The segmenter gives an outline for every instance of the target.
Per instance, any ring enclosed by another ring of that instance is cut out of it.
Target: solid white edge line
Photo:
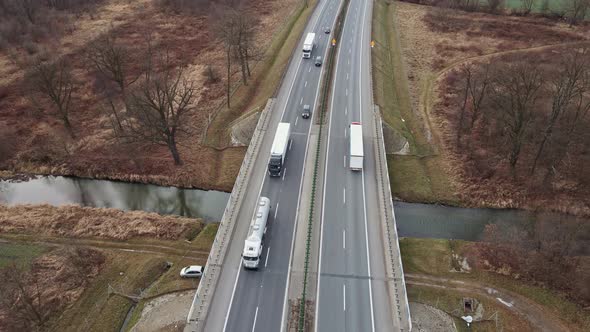
[[[317,332],[318,330],[320,295],[321,271],[321,267],[323,244],[323,225],[325,208],[326,188],[326,176],[329,162],[331,123],[332,125],[333,108],[336,84],[332,84],[332,88],[330,106],[330,112],[328,128],[328,137],[327,141],[325,169],[324,170],[323,193],[320,224],[320,243],[318,264],[316,298],[314,326],[314,331]],[[337,81],[338,73],[338,65],[341,48],[338,48],[337,53],[335,56],[336,60],[335,65],[334,81]],[[341,2],[337,12],[340,12],[343,3]],[[345,18],[343,26],[345,26],[347,17]],[[334,19],[335,22],[336,17]]]
[[[231,310],[231,305],[232,307],[233,300],[237,286],[239,278],[239,276],[242,270],[242,259],[240,259],[240,262],[238,268],[238,273],[234,283],[234,288],[233,286],[232,294],[230,300],[230,304],[229,306],[230,310],[227,311],[225,318],[223,329],[223,331],[225,331],[227,326],[228,320]]]
[[[287,311],[288,295],[290,280],[290,274],[292,265],[293,253],[297,225],[295,224],[293,233],[289,259],[287,277],[284,297],[280,331],[286,331],[286,327],[285,324]],[[298,204],[295,217],[295,222],[297,222],[298,215],[301,202],[301,196],[305,171],[305,165],[307,158],[307,153],[309,149],[311,130],[313,124],[310,123],[308,130],[307,142],[303,162],[302,172],[298,197]],[[317,105],[317,101],[321,85],[319,80],[318,82],[318,86],[316,90],[316,95],[312,109],[315,109],[315,105]],[[325,10],[325,4],[328,2],[323,2],[323,6],[317,19],[313,30],[315,31],[317,27],[317,23],[319,22],[319,16],[321,16],[321,12]],[[330,46],[329,42],[324,53],[324,60],[325,58]],[[320,81],[323,74],[324,66],[320,70]],[[332,26],[334,26],[336,19],[334,16]],[[340,1],[339,8],[342,4],[342,1]]]
[[[254,332],[256,324],[257,316],[259,307],[257,305],[255,313],[253,326],[251,331]]]
[[[265,260],[265,267],[266,269],[267,265],[269,257],[270,249],[270,245],[267,249],[267,254]]]
[[[375,331],[375,326],[374,309],[373,302],[372,287],[370,257],[368,241],[368,229],[366,207],[365,182],[364,170],[361,174],[362,180],[363,206],[364,220],[365,232],[367,263],[369,287],[369,293],[370,307],[371,317],[372,331]],[[361,47],[359,47],[359,58],[361,61],[359,61],[359,78],[361,81],[361,85],[362,87],[362,53],[364,42],[364,32],[365,24],[362,24],[360,40],[361,43]],[[359,114],[362,122],[362,106],[363,92],[361,87],[359,93]],[[366,16],[366,6],[368,2],[365,2],[363,9],[362,21]]]

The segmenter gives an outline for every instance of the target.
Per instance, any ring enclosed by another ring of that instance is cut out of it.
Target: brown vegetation
[[[75,206],[56,207],[45,205],[36,206],[24,205],[9,207],[0,205],[0,233],[33,234],[41,236],[52,236],[88,238],[88,237],[109,239],[124,240],[135,238],[150,238],[176,240],[189,233],[199,233],[194,229],[201,230],[204,224],[199,220],[173,216],[166,216],[138,211],[132,211],[126,212],[115,209],[92,208]]]
[[[212,2],[106,0],[90,7],[82,7],[74,12],[58,9],[61,20],[54,20],[68,23],[67,34],[46,29],[50,38],[32,38],[35,49],[28,52],[20,41],[9,42],[0,53],[0,133],[10,139],[0,141],[0,150],[11,152],[0,154],[0,169],[26,173],[70,175],[113,179],[208,189],[231,190],[245,151],[244,147],[213,148],[200,143],[211,118],[225,101],[224,89],[228,79],[217,74],[225,68],[223,45],[213,29]],[[137,80],[145,71],[145,64],[149,54],[168,53],[171,69],[175,74],[181,66],[188,80],[194,84],[194,100],[200,100],[198,109],[191,107],[187,113],[185,122],[190,124],[190,134],[178,140],[177,156],[182,156],[182,165],[174,166],[179,161],[169,144],[160,146],[142,141],[129,142],[118,139],[111,121],[112,110],[125,115],[124,101],[140,88],[141,80]],[[245,64],[244,69],[248,72],[253,64],[245,62],[258,54],[252,47],[264,49],[298,2],[255,1],[239,4],[243,14],[251,15],[251,32],[231,60]],[[65,85],[67,98],[33,98],[32,92],[40,91],[27,77],[36,77],[28,63],[38,63],[51,67],[61,63],[66,64],[74,85]],[[231,70],[230,75],[233,85],[239,81],[240,71]],[[68,106],[67,117],[55,118],[53,114],[63,114],[61,106]],[[17,16],[19,20],[25,18],[20,10]],[[15,2],[8,0],[2,0],[2,4]],[[70,125],[72,136],[66,133]]]
[[[583,307],[587,307],[590,303],[590,262],[588,248],[588,237],[590,233],[590,225],[584,220],[580,219],[574,222],[561,220],[555,216],[551,216],[532,223],[523,225],[505,224],[486,225],[483,242],[474,243],[470,245],[474,250],[467,250],[478,259],[472,260],[481,263],[481,268],[518,279],[530,282],[534,285],[556,289],[564,292],[569,298]]]
[[[105,261],[105,257],[100,251],[86,248],[62,248],[40,256],[34,261],[28,271],[16,264],[0,270],[0,313],[0,330],[8,332],[17,331],[43,331],[47,330],[48,321],[54,316],[65,309],[76,301],[88,285],[99,273]]]

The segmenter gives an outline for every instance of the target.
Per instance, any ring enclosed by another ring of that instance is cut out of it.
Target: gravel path
[[[195,292],[194,290],[169,294],[158,297],[152,300],[145,305],[141,314],[141,317],[135,326],[130,330],[133,332],[143,332],[179,330],[185,325],[185,321]]]
[[[410,302],[410,309],[412,320],[412,330],[416,332],[449,332],[457,330],[452,318],[444,312],[431,306],[422,303]]]

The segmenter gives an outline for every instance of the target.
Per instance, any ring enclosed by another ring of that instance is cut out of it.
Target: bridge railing
[[[187,326],[189,331],[200,331],[204,329],[204,325],[216,286],[221,273],[223,264],[235,226],[238,212],[240,208],[248,182],[252,168],[254,164],[270,118],[272,108],[275,100],[271,99],[261,113],[260,117],[244,158],[217,231],[205,268],[193,300],[187,319]]]

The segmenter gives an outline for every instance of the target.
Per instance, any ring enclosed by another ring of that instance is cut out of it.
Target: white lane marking
[[[322,213],[320,221],[320,244],[318,266],[318,272],[321,273],[321,269],[323,244],[323,224],[325,209],[326,189],[326,177],[324,176],[323,192],[322,205]],[[316,319],[314,321],[314,331],[317,332],[318,330],[320,299],[320,290],[321,276],[318,276],[317,282],[316,295],[315,315]],[[332,86],[330,109],[330,119],[328,127],[328,141],[326,151],[329,153],[330,140],[329,140],[331,129],[333,110],[334,101],[335,93],[335,83]],[[335,80],[338,76],[338,66],[340,49],[339,47],[336,56],[336,69],[334,74]],[[324,174],[327,174],[329,159],[327,155],[326,160]],[[342,7],[343,2],[340,3],[338,10]],[[344,25],[345,26],[347,18],[345,18]],[[280,330],[283,331],[283,325]],[[284,308],[283,314],[285,314],[285,310]],[[334,17],[335,22],[336,17]],[[332,26],[335,24],[333,22]],[[286,302],[283,304],[286,305]],[[284,323],[284,316],[283,321]]]
[[[349,75],[347,72],[346,76],[346,80],[349,80]]]
[[[344,283],[343,286],[343,311],[346,311],[346,288]]]
[[[289,148],[288,148],[290,152],[291,149],[293,140],[291,139],[289,142]],[[297,118],[298,120],[298,117]]]
[[[349,47],[349,55],[351,53],[351,49]]]
[[[226,314],[225,319],[223,330],[225,332],[227,326],[228,320],[230,314],[233,301],[239,278],[240,274],[242,270],[243,259],[240,259],[239,265],[238,268],[238,272],[234,285],[232,293],[230,300],[230,304],[229,309]]]
[[[310,66],[308,72],[311,72],[311,68]]]
[[[347,115],[347,106],[345,106],[345,115]]]
[[[265,269],[267,266],[268,261],[270,250],[270,245],[267,250],[267,254],[265,260]]]
[[[345,93],[347,97],[348,95],[348,88],[346,88]]]
[[[307,81],[305,81],[304,86],[305,88],[307,85]]]
[[[346,139],[347,135],[347,129],[345,126],[344,131],[344,136]]]
[[[343,188],[343,203],[346,204],[346,190],[347,189]]]
[[[343,156],[343,165],[345,169],[346,167],[346,156]]]
[[[366,254],[368,274],[370,305],[371,319],[371,323],[372,331],[375,331],[375,323],[373,302],[372,287],[371,273],[370,256],[368,242],[367,210],[366,206],[365,183],[365,179],[364,172],[361,173],[362,178],[363,206],[364,219],[365,233]],[[359,119],[363,119],[360,113],[362,112],[362,102],[363,94],[359,84]],[[362,24],[361,30],[361,34],[360,45],[364,45],[364,32],[365,24]],[[362,18],[366,17],[367,7],[368,1],[364,3]],[[362,61],[359,61],[359,78],[362,82]],[[362,55],[362,49],[364,48],[359,48],[360,57]]]
[[[303,102],[303,96],[300,101],[300,104],[304,103]]]
[[[258,306],[257,305],[254,318],[254,322],[252,328],[252,332],[255,330],[256,323],[258,310]]]
[[[286,173],[287,168],[285,167],[284,171],[283,172],[282,181],[284,181]]]
[[[347,60],[348,64],[349,66],[350,64],[350,59]],[[351,40],[351,42],[352,42],[352,41]]]
[[[295,126],[297,126],[298,118],[299,118],[297,115],[295,122]]]
[[[347,248],[346,247],[346,232],[343,228],[343,235],[342,233],[343,243],[343,249]]]
[[[274,219],[276,220],[277,215],[279,207],[280,201],[278,202],[277,203],[275,210]]]

